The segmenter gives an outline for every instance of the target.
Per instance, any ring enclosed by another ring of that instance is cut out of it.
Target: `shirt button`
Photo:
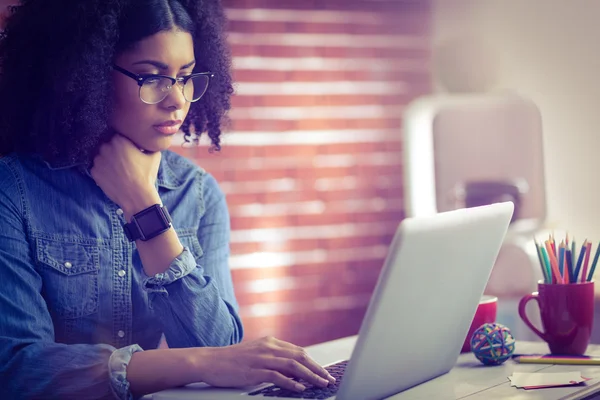
[[[120,208],[119,207],[116,211],[116,214],[120,216],[123,215],[123,210]]]
[[[126,274],[127,273],[123,270],[119,270],[121,271],[118,271],[118,276],[120,277],[124,277]]]
[[[67,262],[64,263],[65,268],[71,268],[72,266],[72,264],[71,263],[67,261]]]
[[[123,338],[125,336],[125,332],[121,330],[120,329],[117,333],[117,335],[121,338]]]

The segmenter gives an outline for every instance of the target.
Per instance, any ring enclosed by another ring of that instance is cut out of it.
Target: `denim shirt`
[[[130,398],[129,384],[126,378],[126,367],[134,352],[157,348],[163,333],[170,348],[231,345],[242,340],[242,329],[228,265],[229,249],[229,216],[224,195],[213,177],[183,157],[169,151],[163,151],[157,181],[157,188],[163,204],[168,208],[176,231],[184,249],[164,273],[150,277],[145,275],[135,244],[128,241],[121,226],[125,223],[121,209],[103,193],[83,166],[53,166],[34,156],[10,155],[0,158],[0,398]]]

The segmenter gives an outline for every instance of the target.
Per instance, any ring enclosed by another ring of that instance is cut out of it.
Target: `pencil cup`
[[[583,355],[588,347],[593,325],[594,307],[594,281],[581,283],[563,284],[546,284],[542,282],[538,282],[538,291],[523,297],[519,304],[519,315],[528,327],[548,344],[551,353],[559,355]],[[539,307],[543,332],[537,329],[530,321],[526,314],[526,304],[531,300],[536,300]]]

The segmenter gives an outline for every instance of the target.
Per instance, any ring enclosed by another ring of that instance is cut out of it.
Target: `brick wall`
[[[232,125],[223,138],[223,151],[210,156],[204,147],[183,151],[218,179],[227,195],[232,224],[231,267],[248,339],[270,335],[304,345],[357,333],[394,231],[403,214],[401,118],[403,107],[412,99],[430,91],[430,1],[338,1],[224,0],[227,10],[237,86],[231,113]]]

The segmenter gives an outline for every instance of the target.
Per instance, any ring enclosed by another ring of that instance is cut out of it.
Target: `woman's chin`
[[[157,139],[159,140],[148,141],[144,142],[141,148],[148,152],[156,152],[163,151],[168,149],[172,146],[173,140],[173,136],[167,136]]]

